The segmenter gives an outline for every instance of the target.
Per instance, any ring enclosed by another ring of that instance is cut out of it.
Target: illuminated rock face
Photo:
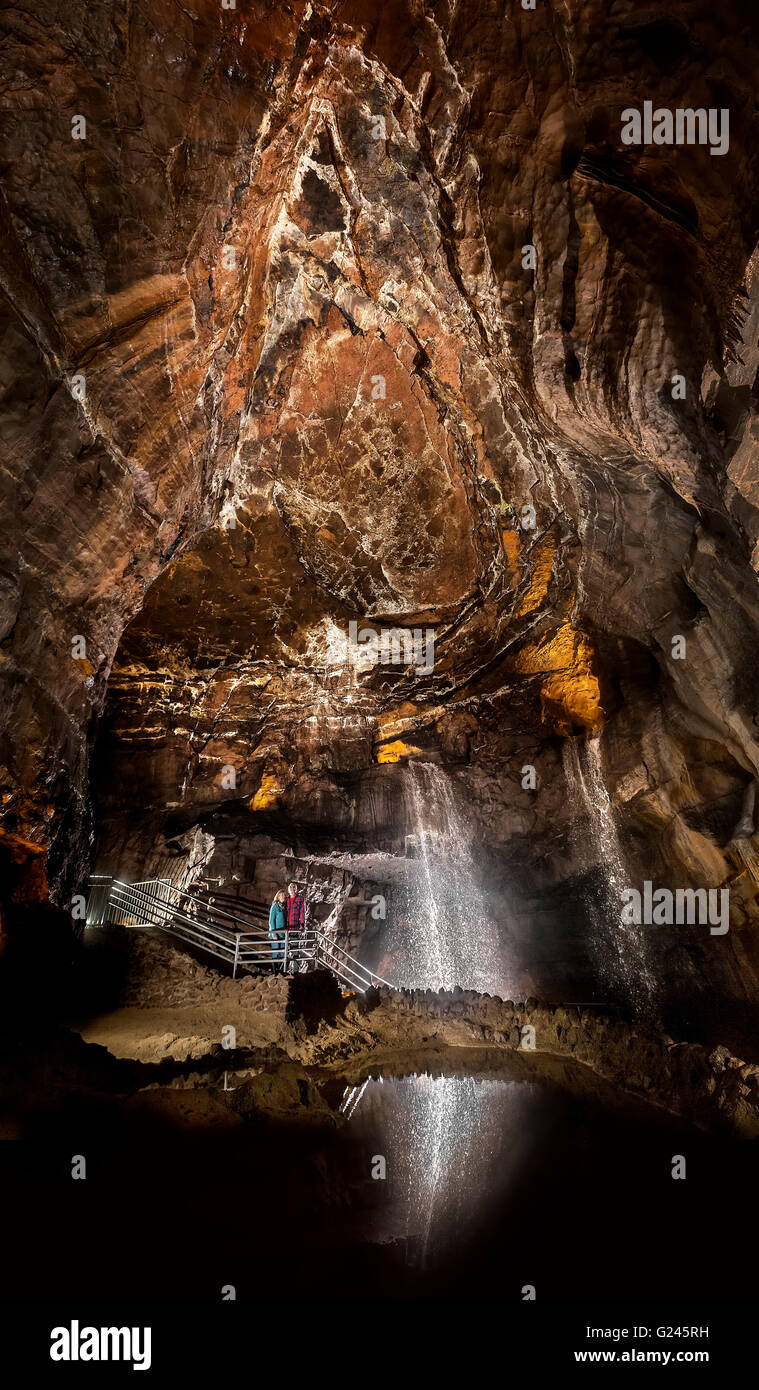
[[[423,13],[415,3],[247,4],[235,10],[198,0],[191,7],[51,5],[10,18],[3,134],[4,489],[9,513],[1,535],[3,838],[19,875],[45,895],[40,849],[54,901],[66,903],[90,858],[90,752],[105,708],[95,776],[105,858],[129,842],[133,860],[233,801],[235,813],[340,844],[371,802],[378,832],[396,849],[406,830],[397,809],[405,759],[423,755],[456,768],[492,863],[547,892],[578,871],[571,830],[579,815],[561,774],[560,740],[603,730],[605,765],[632,865],[715,884],[739,871],[724,849],[759,761],[755,696],[757,489],[753,384],[757,369],[756,164],[750,132],[755,46],[703,0],[643,24],[634,6],[585,0],[563,15],[485,0]],[[730,150],[718,158],[703,147],[623,147],[619,114],[650,95],[658,105],[730,108]],[[405,663],[366,670],[351,662],[351,624],[434,631],[433,671]],[[743,857],[735,896],[742,976],[754,983],[753,879]],[[537,768],[537,788],[522,787],[522,766]]]

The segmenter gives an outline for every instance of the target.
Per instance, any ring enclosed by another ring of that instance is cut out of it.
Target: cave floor
[[[746,1256],[759,1238],[759,1199],[753,1179],[756,1145],[695,1104],[717,1084],[701,1055],[671,1044],[686,1066],[669,1097],[655,1038],[565,1011],[532,1010],[543,1049],[522,1051],[509,1032],[514,1007],[480,996],[382,996],[367,1005],[341,998],[329,976],[232,980],[156,939],[132,940],[129,955],[104,954],[67,1024],[31,1041],[14,1029],[14,1046],[30,1060],[17,1114],[4,1134],[38,1142],[2,1145],[5,1181],[14,1194],[2,1280],[32,1297],[210,1299],[231,1283],[240,1299],[267,1299],[297,1285],[298,1296],[317,1299],[418,1298],[521,1300],[524,1285],[534,1285],[541,1299],[728,1299],[759,1294],[759,1277]],[[87,1155],[87,1182],[71,1184],[71,1154]],[[747,1088],[753,1070],[733,1059],[732,1079]],[[672,1178],[677,1155],[686,1160],[686,1181]],[[235,1030],[231,1047],[221,1041],[230,1025]]]

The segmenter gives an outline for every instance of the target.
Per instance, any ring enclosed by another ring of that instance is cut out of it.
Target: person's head
[[[291,882],[288,886],[288,892],[291,897],[298,896],[298,891],[297,884]]]
[[[275,897],[275,901],[282,904],[286,901],[287,895],[284,889],[281,889],[276,892]]]

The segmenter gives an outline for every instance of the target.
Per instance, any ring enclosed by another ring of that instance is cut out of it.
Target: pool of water
[[[14,1193],[4,1235],[7,1254],[0,1285],[29,1297],[213,1299],[230,1283],[240,1298],[430,1298],[522,1300],[526,1286],[535,1286],[537,1299],[751,1299],[759,1293],[754,1253],[759,1235],[756,1145],[708,1135],[655,1109],[636,1104],[566,1065],[551,1076],[522,1062],[521,1071],[401,1075],[402,1063],[350,1085],[332,1075],[319,1081],[323,1104],[311,1123],[273,1123],[252,1112],[244,1121],[203,1132],[201,1104],[219,1077],[181,1094],[189,1109],[180,1122],[124,1103],[93,1109],[76,1103],[39,1124],[38,1143],[1,1144],[4,1189]],[[87,1181],[71,1183],[71,1154],[87,1155]],[[686,1158],[686,1180],[672,1180],[674,1156]]]
[[[398,1244],[407,1265],[432,1268],[453,1255],[479,1233],[491,1207],[503,1202],[545,1129],[549,1107],[537,1086],[513,1081],[423,1075],[371,1080],[357,1093],[346,1093],[346,1110],[352,1137],[373,1149],[373,1171],[383,1171],[375,1160],[384,1160],[385,1177],[372,1177],[374,1183],[383,1183],[382,1196],[366,1226],[371,1239]]]
[[[525,1287],[533,1284],[538,1296],[569,1300],[584,1297],[749,1297],[759,1289],[755,1271],[749,1267],[749,1251],[759,1233],[755,1146],[710,1137],[662,1113],[604,1096],[571,1095],[551,1085],[488,1077],[419,1075],[370,1080],[362,1091],[347,1092],[350,1136],[368,1162],[384,1156],[387,1177],[370,1179],[376,1192],[363,1217],[365,1237],[393,1254],[402,1288],[444,1294],[521,1298]],[[679,1154],[685,1159],[685,1179],[673,1179],[673,1164]]]

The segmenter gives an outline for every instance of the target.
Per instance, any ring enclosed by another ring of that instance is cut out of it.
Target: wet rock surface
[[[582,1095],[607,1086],[621,1104],[627,1098],[643,1101],[705,1128],[759,1137],[759,1064],[745,1062],[721,1045],[710,1050],[590,1009],[551,1007],[531,999],[522,1004],[458,989],[448,992],[374,990],[364,997],[339,998],[328,975],[231,981],[150,937],[135,942],[121,1006],[74,1023],[83,1043],[68,1036],[65,1056],[76,1057],[77,1086],[85,1085],[89,1057],[95,1090],[134,1096],[145,1089],[203,1093],[194,1122],[202,1128],[217,1113],[226,1123],[256,1115],[334,1123],[345,1088],[376,1074],[405,1075],[416,1071],[490,1073],[503,1069],[524,1079],[534,1073]],[[192,1124],[192,1098],[186,1094],[179,1107]],[[61,1062],[60,1094],[64,1105],[68,1068]],[[148,1105],[160,1108],[160,1096],[152,1094]]]
[[[446,765],[471,808],[494,889],[493,915],[533,950],[533,988],[577,992],[589,977],[581,908],[566,907],[580,879],[599,866],[581,861],[588,813],[566,789],[561,743],[603,729],[604,765],[632,875],[732,887],[732,932],[723,944],[688,943],[693,968],[684,976],[679,944],[659,953],[661,977],[743,1007],[759,997],[754,819],[731,849],[746,790],[759,771],[755,666],[759,616],[756,575],[757,156],[752,131],[756,36],[740,6],[727,16],[700,0],[645,20],[631,3],[524,10],[485,0],[457,5],[256,3],[230,12],[207,0],[169,12],[148,2],[102,9],[47,0],[34,13],[8,12],[2,95],[4,424],[1,563],[0,854],[8,871],[3,913],[8,930],[25,928],[32,904],[68,905],[91,865],[96,795],[99,869],[148,876],[157,861],[195,862],[184,838],[198,828],[258,861],[250,840],[272,835],[295,856],[341,850],[401,852],[409,829],[401,791],[407,759],[423,756]],[[730,107],[730,149],[717,159],[702,147],[622,149],[619,113],[649,92],[662,104]],[[346,653],[349,623],[434,631],[434,670],[393,664],[359,670]],[[522,788],[523,765],[536,767],[536,791]],[[675,636],[687,639],[687,659],[672,659]]]

